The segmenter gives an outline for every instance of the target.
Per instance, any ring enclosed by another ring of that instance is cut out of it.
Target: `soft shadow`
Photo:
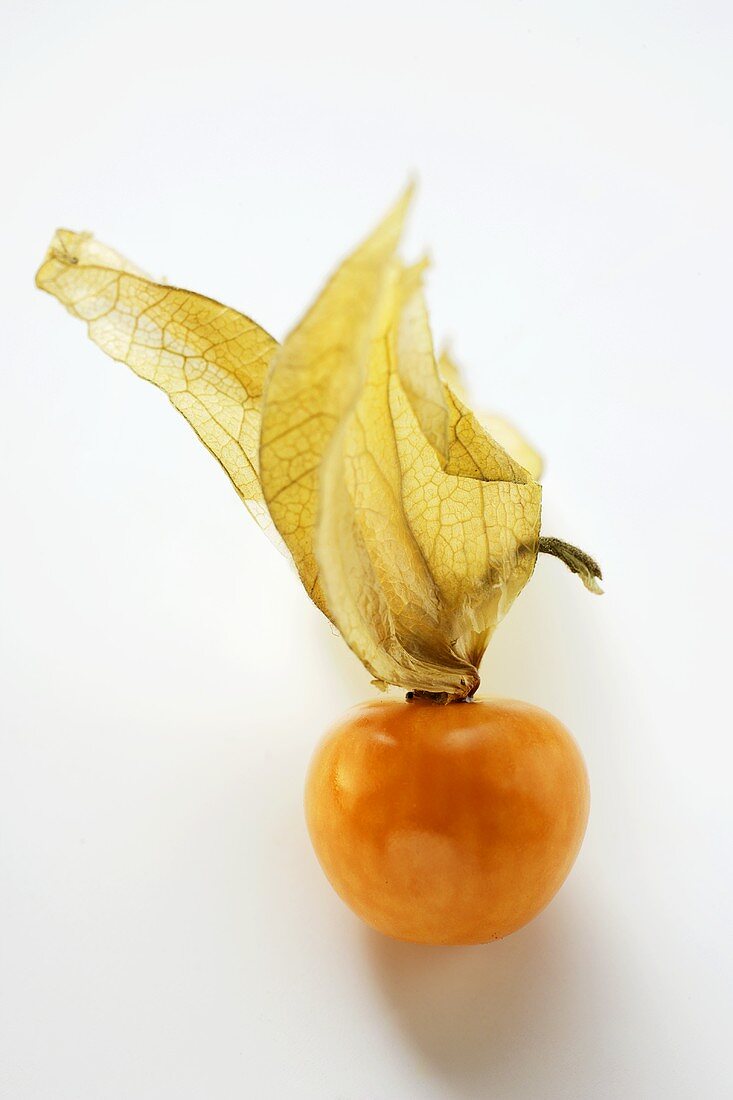
[[[502,1100],[589,1095],[596,1081],[614,1078],[623,1059],[624,1046],[640,1027],[637,972],[626,945],[603,920],[600,912],[559,900],[529,926],[500,942],[476,947],[428,947],[397,942],[367,930],[366,951],[395,1027],[418,1055],[430,1080],[440,1079],[441,1097],[455,1098],[492,1097]],[[608,1020],[618,1018],[619,1010],[625,1013],[623,1029],[608,1028]]]

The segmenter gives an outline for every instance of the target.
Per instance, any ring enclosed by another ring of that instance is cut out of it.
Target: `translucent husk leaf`
[[[86,322],[90,338],[112,358],[127,364],[136,374],[163,390],[227,472],[242,499],[263,529],[274,534],[263,496],[258,472],[261,398],[270,361],[278,343],[250,318],[199,294],[154,282],[113,250],[85,234],[62,229],[56,233],[36,278],[37,285],[57,298],[72,315]]]
[[[424,263],[406,269],[395,256],[410,196],[408,192],[369,238],[340,267],[282,347],[251,319],[202,295],[157,283],[92,236],[59,229],[37,275],[37,283],[87,324],[90,337],[106,352],[164,391],[222,465],[255,518],[289,550],[307,590],[379,683],[447,699],[470,696],[479,683],[478,666],[491,634],[533,571],[539,549],[559,557],[594,591],[601,571],[589,556],[554,539],[539,540],[541,489],[531,475],[542,468],[538,457],[506,423],[493,418],[490,431],[462,402],[460,375],[447,354],[437,364],[421,285]]]
[[[545,466],[542,457],[522,434],[516,426],[504,418],[492,413],[483,413],[477,415],[481,423],[495,440],[507,453],[524,467],[535,481],[540,481]],[[440,354],[439,367],[441,377],[462,400],[466,400],[467,396],[463,373],[448,349],[444,349]]]
[[[408,201],[405,197],[365,243],[339,268],[305,318],[274,357],[263,412],[260,465],[264,494],[273,519],[290,549],[306,586],[377,681],[448,697],[467,697],[478,685],[477,668],[493,629],[530,576],[536,560],[541,491],[522,466],[512,460],[440,380],[420,287],[419,269],[404,269],[394,258]]]

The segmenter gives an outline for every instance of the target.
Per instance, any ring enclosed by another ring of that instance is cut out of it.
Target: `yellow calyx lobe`
[[[291,551],[306,587],[377,681],[458,698],[470,696],[479,684],[478,666],[493,630],[531,574],[537,556],[541,487],[493,439],[439,376],[422,292],[420,268],[404,268],[395,257],[408,200],[405,196],[367,240],[339,268],[306,316],[274,356],[263,408],[260,462],[263,491],[274,522]]]
[[[410,197],[408,192],[354,253],[338,268],[306,315],[281,345],[246,316],[200,295],[156,282],[88,235],[59,230],[37,275],[37,283],[88,324],[89,335],[105,351],[163,390],[219,461],[254,516],[288,549],[308,593],[379,683],[446,700],[471,697],[479,683],[478,666],[495,627],[532,574],[540,545],[540,459],[515,430],[496,419],[496,434],[504,433],[505,450],[460,398],[460,377],[448,356],[436,360],[422,288],[423,265],[405,267],[396,255]],[[569,556],[551,539],[552,549],[592,587],[594,572],[581,552]]]
[[[200,294],[154,282],[116,252],[94,240],[90,234],[59,229],[36,276],[36,285],[56,297],[72,315],[86,322],[90,338],[112,358],[127,364],[137,375],[162,389],[225,469],[241,497],[261,526],[271,527],[260,484],[258,467],[261,397],[276,341],[247,317]]]

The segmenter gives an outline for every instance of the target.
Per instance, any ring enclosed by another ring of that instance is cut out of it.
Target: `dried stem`
[[[574,573],[578,575],[587,589],[596,594],[602,594],[603,590],[597,582],[602,579],[602,572],[596,561],[589,555],[583,551],[559,539],[552,537],[540,537],[539,541],[538,552],[554,556],[560,560]]]

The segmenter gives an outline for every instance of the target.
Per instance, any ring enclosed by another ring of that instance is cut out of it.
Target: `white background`
[[[327,1100],[589,1100],[731,1096],[731,765],[729,700],[730,564],[731,10],[728,2],[370,3],[13,2],[2,4],[2,470],[1,1077],[2,1100],[234,1100],[243,1097]],[[220,470],[162,396],[101,354],[31,279],[56,225],[90,229],[152,272],[243,309],[280,337],[305,308],[332,266],[380,216],[412,172],[421,181],[407,255],[431,248],[429,296],[438,341],[451,336],[479,407],[510,414],[546,454],[545,531],[579,543],[602,560],[608,594],[595,600],[557,562],[543,560],[484,661],[485,690],[531,700],[553,711],[574,730],[588,760],[594,799],[587,842],[570,880],[552,907],[527,929],[488,948],[428,949],[390,942],[363,928],[330,891],[311,853],[300,809],[303,774],[317,736],[348,706],[372,693],[367,676],[308,602],[295,577],[251,522]]]

